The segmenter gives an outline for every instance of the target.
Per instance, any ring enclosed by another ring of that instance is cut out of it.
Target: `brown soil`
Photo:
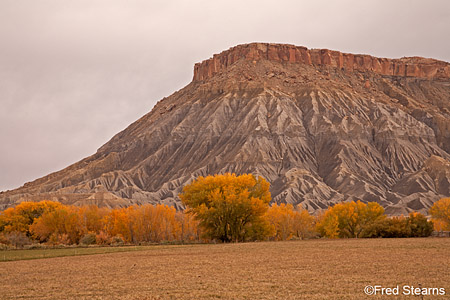
[[[311,240],[307,241],[206,245],[166,246],[144,251],[84,256],[66,257],[0,263],[0,299],[216,299],[403,299],[394,296],[366,296],[363,291],[365,286],[378,284],[387,287],[409,285],[427,287],[446,288],[448,298],[450,291],[450,239],[425,238],[415,239]],[[443,297],[425,297],[425,299],[447,299]],[[421,299],[409,296],[404,299]]]

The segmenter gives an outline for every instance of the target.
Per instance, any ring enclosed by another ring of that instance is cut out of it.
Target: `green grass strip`
[[[101,254],[121,252],[138,251],[148,250],[159,246],[126,246],[124,247],[102,247],[72,248],[40,249],[14,250],[8,250],[0,251],[0,262],[10,261],[27,260],[49,258],[57,257],[74,256],[88,255]]]

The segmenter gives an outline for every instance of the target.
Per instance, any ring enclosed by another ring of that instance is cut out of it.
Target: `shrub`
[[[104,231],[100,231],[96,236],[96,241],[95,241],[97,245],[106,245],[111,243],[111,237],[106,233]]]
[[[27,245],[23,248],[28,250],[37,249],[46,249],[49,247],[44,244],[38,244],[40,243],[36,244],[34,243],[30,245]]]
[[[410,213],[408,218],[407,221],[411,231],[411,237],[426,237],[431,235],[433,231],[433,224],[432,222],[427,220],[427,218],[423,215],[419,213]]]
[[[50,245],[54,245],[52,246],[59,245],[67,245],[71,244],[70,238],[69,238],[68,234],[60,234],[54,233],[52,234],[51,234],[47,242]]]
[[[95,233],[86,233],[80,240],[80,244],[85,245],[91,245],[96,243],[97,238]]]
[[[7,240],[9,244],[16,248],[22,248],[26,245],[27,245],[31,244],[31,240],[27,237],[25,233],[16,231],[15,231],[8,233],[5,235]]]
[[[120,246],[124,245],[124,239],[119,235],[117,235],[111,238],[111,245],[116,246]]]
[[[364,237],[372,238],[372,237],[395,238],[422,237],[430,236],[433,230],[433,223],[427,220],[426,217],[419,213],[410,213],[409,217],[400,216],[396,216],[389,218],[381,219],[378,221],[373,223],[365,232]]]

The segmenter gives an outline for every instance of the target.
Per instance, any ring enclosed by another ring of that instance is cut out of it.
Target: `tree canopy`
[[[366,204],[360,201],[354,202],[340,203],[329,208],[320,219],[318,223],[318,231],[324,236],[332,238],[355,238],[362,237],[365,230],[368,230],[371,225],[378,221],[381,221],[385,219],[384,210],[378,203],[370,202]]]
[[[271,197],[269,190],[270,185],[266,180],[261,177],[256,178],[253,174],[245,174],[238,176],[234,174],[227,173],[222,175],[199,177],[191,183],[185,186],[180,197],[183,203],[187,206],[188,212],[193,214],[198,221],[200,226],[204,229],[207,237],[225,242],[255,240],[265,238],[269,232],[269,226],[264,216],[268,208]]]
[[[434,204],[430,209],[429,213],[430,213],[433,219],[433,220],[438,221],[435,223],[439,223],[441,231],[442,230],[450,230],[450,198],[444,198],[434,203]]]

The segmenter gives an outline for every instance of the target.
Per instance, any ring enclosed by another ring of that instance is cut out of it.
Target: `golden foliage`
[[[285,240],[311,238],[319,234],[324,237],[333,238],[394,237],[414,237],[429,236],[433,229],[433,223],[435,230],[450,230],[450,198],[440,199],[430,210],[434,223],[428,221],[426,217],[419,213],[410,213],[409,216],[385,217],[383,208],[379,204],[372,202],[366,203],[358,202],[339,203],[314,217],[300,206],[294,207],[290,204],[268,205],[270,200],[269,185],[264,179],[247,174],[237,176],[233,173],[199,178],[184,188],[181,198],[187,209],[187,213],[165,205],[136,205],[124,208],[100,208],[94,205],[80,207],[72,206],[50,201],[34,202],[24,202],[13,208],[0,212],[0,244],[20,244],[31,242],[30,238],[53,245],[61,244],[94,243],[101,245],[130,243],[135,244],[169,242],[192,242],[210,239],[217,239],[225,242],[259,240]]]
[[[60,202],[47,201],[42,201],[40,202],[23,202],[13,208],[9,208],[2,212],[0,212],[0,232],[2,231],[7,233],[12,232],[21,232],[27,234],[27,236],[31,236],[30,225],[33,224],[34,220],[38,218],[47,212],[55,210],[64,206]]]
[[[42,242],[47,241],[52,237],[52,241],[56,241],[58,236],[60,238],[64,237],[64,241],[68,239],[71,244],[78,243],[83,233],[81,224],[81,220],[79,212],[79,208],[71,206],[62,206],[54,210],[46,212],[36,219],[30,227],[30,230],[34,236]]]
[[[0,233],[4,234],[15,233],[23,233],[40,241],[51,244],[73,244],[80,243],[80,239],[89,235],[93,236],[97,244],[114,244],[126,242],[135,244],[168,241],[198,241],[200,234],[197,221],[191,216],[175,210],[175,208],[164,205],[147,205],[113,209],[97,207],[93,205],[80,207],[72,206],[50,201],[24,202],[14,208],[10,208],[0,213]]]
[[[378,203],[370,202],[366,204],[360,201],[355,202],[339,203],[328,209],[320,218],[317,224],[317,229],[321,235],[331,238],[357,238],[363,236],[365,230],[369,229],[369,226],[378,221],[385,218],[384,210]]]
[[[269,228],[267,222],[263,217],[267,210],[271,198],[269,190],[269,183],[261,177],[256,178],[251,174],[245,174],[238,176],[234,174],[227,173],[225,174],[198,178],[183,188],[183,192],[180,196],[181,200],[188,207],[188,212],[192,214],[204,230],[207,237],[220,240],[224,242],[253,240],[265,238],[269,232]]]
[[[298,239],[302,239],[314,236],[314,217],[309,214],[308,211],[300,207],[295,210],[291,204],[279,204],[281,205],[273,204],[268,210],[265,216],[271,227],[271,237],[275,240],[289,240],[294,238]]]
[[[435,229],[440,231],[441,230],[450,230],[450,198],[444,198],[434,203],[434,205],[430,208],[429,213],[430,213],[435,224]]]

